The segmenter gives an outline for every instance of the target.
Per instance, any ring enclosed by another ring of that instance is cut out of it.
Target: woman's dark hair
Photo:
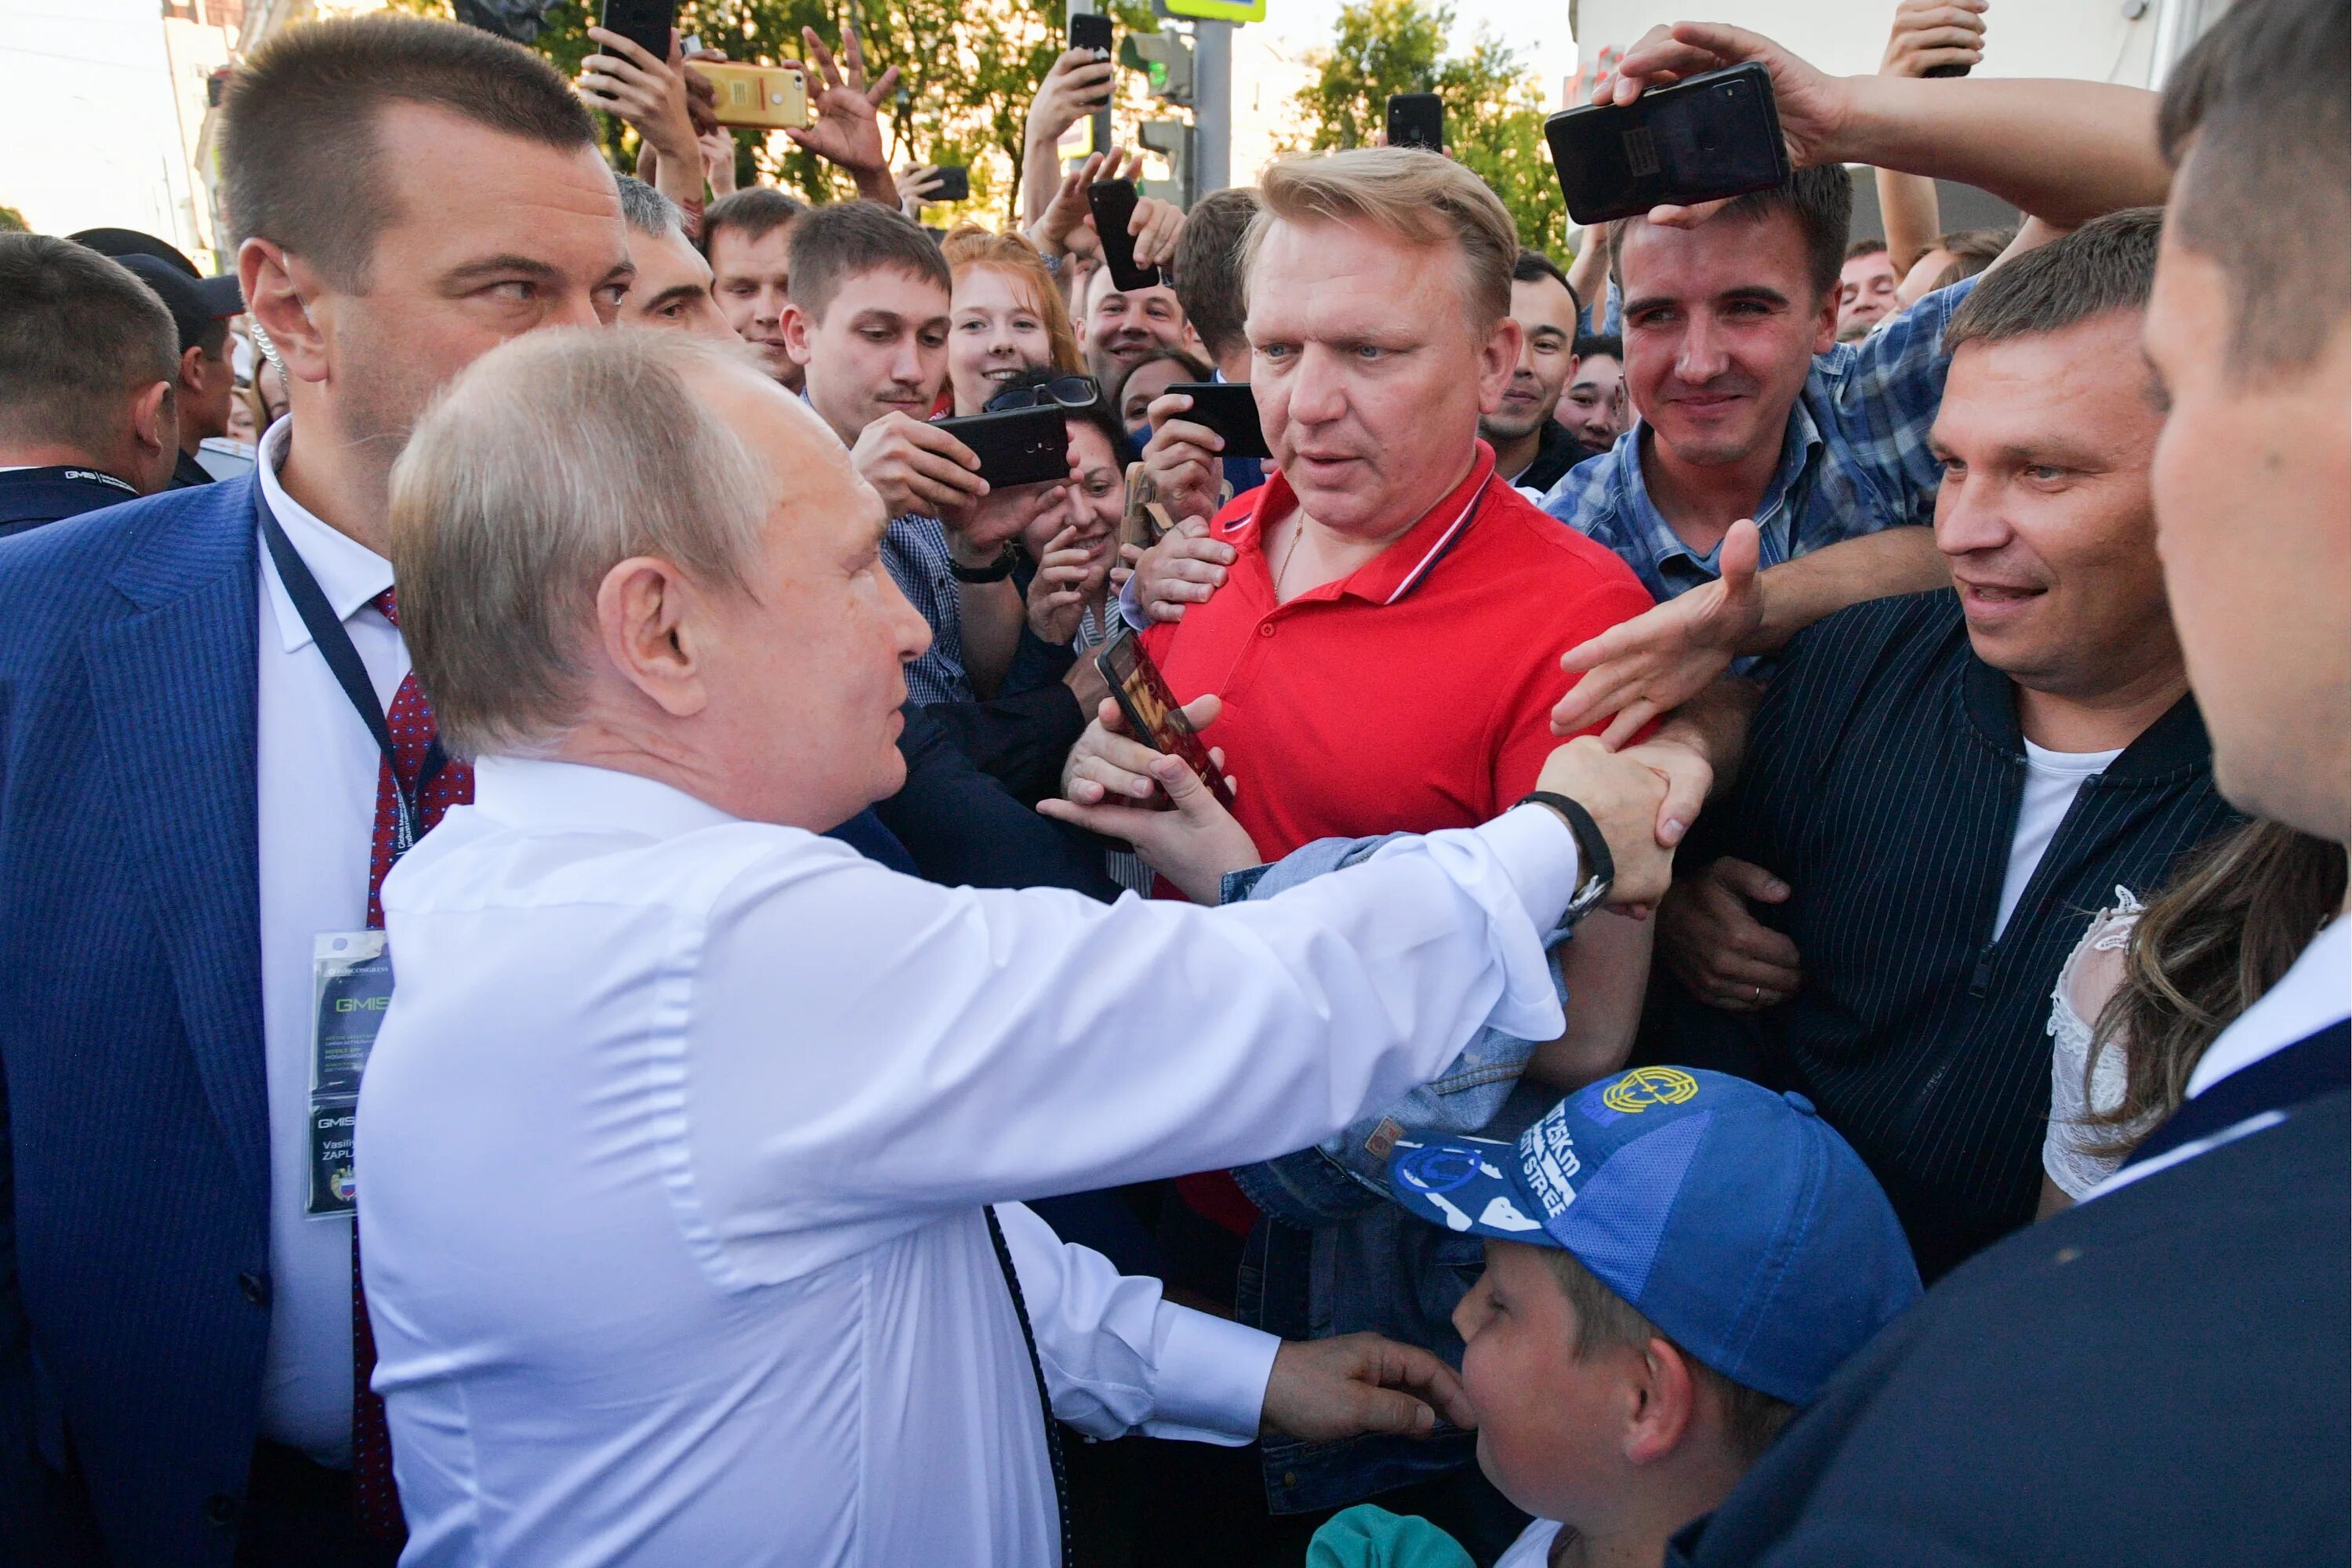
[[[2134,1123],[2168,1115],[2181,1104],[2192,1072],[2219,1033],[2279,981],[2321,926],[2341,909],[2347,887],[2346,848],[2278,824],[2255,820],[2219,835],[2190,854],[2141,914],[2126,948],[2124,977],[2096,1021],[2085,1071],[2086,1089],[2102,1052],[2121,1041],[2127,1079],[2123,1100],[2111,1110],[2092,1112],[2087,1125],[2108,1131],[2104,1154],[2124,1153],[2136,1143]]]
[[[1124,409],[1126,387],[1136,374],[1149,365],[1162,363],[1176,363],[1185,370],[1187,381],[1204,382],[1212,379],[1212,368],[1187,352],[1172,347],[1161,347],[1148,353],[1126,370],[1116,388],[1107,389],[1108,405],[1115,416]]]
[[[1067,420],[1092,426],[1105,437],[1115,458],[1123,465],[1127,455],[1127,436],[1110,404],[1101,395],[1098,384],[1096,400],[1082,405],[1061,405],[1062,411]],[[1013,390],[1041,390],[1068,376],[1068,373],[1047,367],[1034,367],[1023,370],[998,385],[997,393]]]

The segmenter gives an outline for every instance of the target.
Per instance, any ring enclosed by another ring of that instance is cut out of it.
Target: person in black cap
[[[179,449],[176,336],[171,316],[155,296],[114,262],[69,242],[47,237],[0,234],[0,363],[8,368],[0,381],[0,537],[167,488]]]
[[[218,476],[203,466],[198,453],[204,441],[226,436],[235,388],[226,321],[245,309],[237,280],[234,274],[205,278],[184,254],[155,237],[127,229],[101,228],[82,231],[71,237],[75,242],[114,258],[153,289],[171,313],[178,334],[180,451],[172,479],[174,488],[208,483]]]

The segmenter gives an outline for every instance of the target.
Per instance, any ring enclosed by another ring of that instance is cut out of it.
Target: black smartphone
[[[1102,13],[1077,13],[1068,17],[1068,49],[1092,51],[1099,59],[1108,60],[1111,58],[1114,26],[1112,16]]]
[[[1217,800],[1230,810],[1234,802],[1228,787],[1210,759],[1209,752],[1138,637],[1130,633],[1114,639],[1097,658],[1097,664],[1118,702],[1130,733],[1157,751],[1181,757],[1211,790]]]
[[[667,62],[677,6],[677,0],[604,0],[599,25],[637,44],[657,60]]]
[[[1962,78],[1969,74],[1971,68],[1968,63],[1938,64],[1928,68],[1921,73],[1924,78],[1936,79]]]
[[[1192,410],[1176,417],[1210,428],[1224,439],[1223,457],[1264,459],[1272,456],[1263,432],[1252,388],[1248,383],[1181,383],[1170,384],[1164,392],[1185,395],[1192,399]]]
[[[1030,484],[1063,481],[1069,478],[1068,435],[1062,409],[1056,405],[1037,408],[1024,408],[937,421],[938,427],[951,434],[981,459],[980,476],[994,489]]]
[[[961,202],[970,199],[969,166],[942,164],[937,166],[937,185],[924,200],[943,203]]]
[[[1123,291],[1157,286],[1164,280],[1159,267],[1139,267],[1134,260],[1134,237],[1128,229],[1139,200],[1136,184],[1128,180],[1096,181],[1088,185],[1087,196],[1096,231],[1116,288]]]
[[[1418,147],[1435,152],[1444,151],[1443,108],[1439,95],[1433,92],[1391,94],[1386,104],[1387,143],[1392,147]]]
[[[1639,215],[1660,204],[1689,205],[1773,187],[1787,178],[1790,170],[1769,72],[1761,63],[1750,62],[1647,90],[1631,105],[1587,105],[1554,113],[1545,121],[1545,132],[1570,216],[1580,225]]]

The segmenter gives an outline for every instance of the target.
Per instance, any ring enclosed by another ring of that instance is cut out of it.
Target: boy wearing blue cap
[[[1669,1537],[1717,1505],[1828,1376],[1921,1292],[1905,1232],[1861,1158],[1802,1100],[1717,1073],[1649,1066],[1594,1084],[1554,1106],[1515,1143],[1462,1137],[1399,1139],[1389,1167],[1392,1196],[1423,1219],[1486,1237],[1486,1272],[1454,1313],[1465,1343],[1463,1380],[1479,1419],[1478,1456],[1484,1472],[1514,1503],[1538,1516],[1497,1567],[1660,1563]],[[1342,1515],[1318,1539],[1318,1550],[1380,1533],[1378,1523]],[[1309,1562],[1347,1563],[1345,1551]]]

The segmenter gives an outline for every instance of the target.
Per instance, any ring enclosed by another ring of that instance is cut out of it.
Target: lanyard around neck
[[[332,609],[316,578],[271,511],[260,485],[256,484],[256,499],[263,536],[280,579],[304,625],[350,703],[374,737],[394,784],[398,808],[393,855],[395,860],[412,846],[419,835],[417,802],[446,763],[446,756],[437,736],[429,742],[413,790],[403,776],[386,715],[377,703],[373,684],[341,619]]]

